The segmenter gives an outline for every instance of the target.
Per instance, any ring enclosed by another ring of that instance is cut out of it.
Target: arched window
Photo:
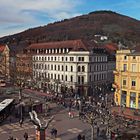
[[[67,67],[66,65],[66,70],[64,71],[67,71]]]

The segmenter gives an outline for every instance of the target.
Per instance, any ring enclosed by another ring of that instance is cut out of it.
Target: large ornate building
[[[113,71],[115,68],[115,60],[111,60],[110,62],[109,55],[105,49],[98,46],[94,43],[95,44],[90,44],[85,41],[79,40],[70,40],[68,41],[64,41],[44,43],[32,44],[28,47],[28,53],[33,54],[32,56],[33,66],[33,74],[34,80],[40,80],[40,87],[44,86],[48,89],[52,89],[56,92],[70,92],[68,93],[74,92],[80,95],[92,95],[97,92],[105,92],[109,84],[113,83]]]
[[[115,77],[114,87],[116,88],[115,95],[115,102],[118,106],[119,105],[132,108],[140,109],[140,85],[139,87],[140,79],[140,53],[138,52],[127,50],[118,50],[116,54],[116,70],[114,71]]]
[[[9,49],[7,45],[0,45],[0,77],[7,78],[9,78]]]

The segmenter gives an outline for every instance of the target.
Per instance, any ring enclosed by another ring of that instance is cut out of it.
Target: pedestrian
[[[54,136],[56,139],[57,135],[57,129],[55,127],[54,132]]]
[[[52,128],[50,132],[52,137],[54,134],[54,128]]]
[[[99,136],[100,130],[98,126],[97,129],[97,136]]]
[[[77,140],[82,140],[81,134],[80,133],[77,137]]]
[[[83,135],[81,139],[84,140],[85,140],[85,135]]]
[[[26,132],[25,131],[24,136],[25,140],[28,140],[28,133]]]
[[[20,126],[21,127],[22,127],[23,121],[23,120],[22,118],[19,122]]]

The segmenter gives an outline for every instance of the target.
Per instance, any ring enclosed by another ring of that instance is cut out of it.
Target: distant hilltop
[[[20,33],[0,38],[0,43],[3,44],[7,43],[12,46],[18,46],[19,48],[26,47],[26,45],[29,45],[33,43],[50,42],[54,41],[71,40],[78,39],[95,40],[100,43],[105,42],[113,43],[117,43],[118,44],[120,42],[125,45],[129,48],[139,46],[140,42],[140,21],[127,16],[122,15],[111,11],[96,11],[90,13],[86,15],[78,16],[70,19],[66,19],[57,22],[51,23],[47,25],[29,29]],[[100,40],[96,39],[100,36],[102,36],[102,40],[100,37]]]

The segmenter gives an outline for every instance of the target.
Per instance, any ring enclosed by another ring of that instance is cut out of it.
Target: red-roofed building
[[[7,45],[0,45],[0,77],[7,78],[9,77],[9,49]]]
[[[32,54],[33,74],[33,79],[37,80],[38,82],[38,88],[44,88],[48,90],[46,91],[52,90],[50,91],[61,93],[68,93],[70,94],[71,92],[76,93],[81,96],[86,95],[91,95],[96,94],[100,92],[105,92],[109,84],[112,84],[113,80],[107,72],[111,70],[113,75],[113,66],[115,66],[115,64],[108,69],[108,58],[109,54],[106,52],[105,48],[101,47],[97,44],[94,42],[90,42],[83,40],[78,39],[80,40],[74,40],[62,41],[43,43],[31,44],[27,49],[27,53]]]

